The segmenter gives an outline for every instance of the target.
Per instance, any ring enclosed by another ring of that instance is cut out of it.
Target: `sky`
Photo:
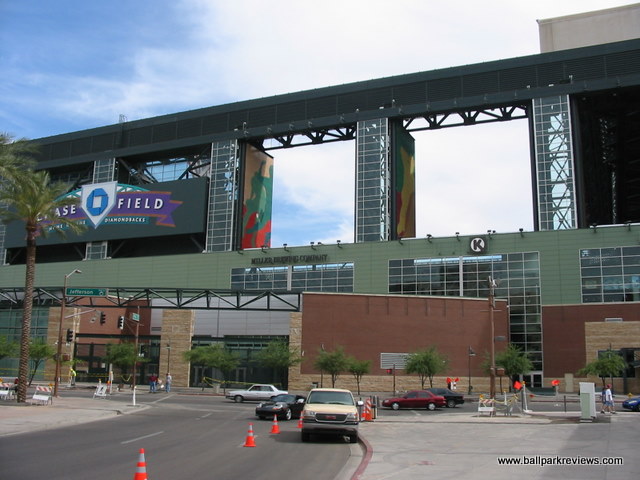
[[[121,114],[129,121],[233,102],[403,74],[537,54],[539,50],[538,20],[631,4],[632,1],[596,0],[485,0],[397,0],[326,0],[322,2],[279,0],[96,0],[0,0],[0,131],[18,138],[39,138],[118,123]],[[533,229],[528,129],[526,120],[414,133],[416,144],[416,236],[471,235],[493,230],[499,233]],[[272,246],[354,241],[355,141],[275,151]]]

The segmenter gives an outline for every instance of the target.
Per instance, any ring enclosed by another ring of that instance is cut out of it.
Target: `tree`
[[[353,375],[356,380],[357,386],[357,392],[360,396],[360,383],[363,376],[364,375],[370,372],[370,366],[371,362],[368,360],[358,360],[353,357],[348,357],[348,363],[347,370]]]
[[[338,377],[341,373],[347,370],[349,362],[347,356],[346,356],[342,347],[339,346],[332,352],[321,350],[315,362],[315,367],[322,371],[330,374],[331,376],[332,387],[334,387]]]
[[[255,355],[255,360],[264,366],[272,368],[281,374],[280,383],[284,386],[284,381],[288,368],[301,362],[302,358],[297,351],[291,351],[287,342],[281,340],[277,340],[271,342],[262,350]]]
[[[120,369],[123,382],[125,381],[125,376],[129,373],[129,368],[133,368],[136,363],[149,361],[147,359],[139,357],[134,343],[120,343],[114,344],[109,342],[106,346],[106,353],[105,358],[106,362],[111,364]]]
[[[22,157],[25,164],[28,160],[27,153],[22,152],[15,144],[0,144],[0,163],[11,166],[2,168],[3,179],[0,191],[0,218],[5,224],[15,221],[24,221],[26,233],[26,265],[24,299],[20,345],[17,399],[18,403],[26,401],[30,341],[36,256],[36,241],[39,236],[45,236],[51,231],[64,235],[66,231],[79,232],[83,230],[84,226],[66,218],[57,216],[57,209],[77,204],[80,199],[64,196],[68,191],[67,185],[60,183],[51,183],[48,171],[35,171],[19,167]],[[27,148],[29,154],[33,149]]]
[[[406,373],[417,373],[421,382],[421,388],[425,389],[425,381],[428,377],[430,383],[430,387],[433,387],[433,377],[438,374],[446,370],[448,366],[448,358],[442,354],[441,355],[433,345],[425,350],[419,351],[409,355],[405,367]]]
[[[505,375],[511,378],[517,375],[528,373],[533,369],[533,364],[526,353],[521,350],[518,346],[510,343],[505,350],[495,355],[495,362],[496,366],[504,368],[505,372]]]
[[[13,169],[19,169],[33,166],[32,156],[37,153],[37,146],[29,142],[25,139],[15,140],[8,133],[0,133],[0,177],[4,177],[13,173]]]
[[[191,351],[184,352],[184,358],[192,364],[215,368],[222,372],[224,381],[228,382],[228,374],[232,371],[236,369],[239,363],[239,359],[222,344],[215,344],[211,345],[194,347]]]
[[[593,375],[600,377],[604,388],[607,379],[605,378],[621,375],[627,367],[627,364],[618,352],[612,350],[608,350],[601,353],[598,359],[589,363],[577,372],[577,374],[582,376]]]
[[[0,339],[0,360],[6,357],[14,357],[18,354],[19,350],[19,344],[15,341],[9,341],[7,336],[2,336]]]
[[[38,369],[44,360],[55,357],[56,349],[52,346],[48,344],[41,339],[34,339],[30,345],[29,354],[32,366],[31,373],[29,377],[29,386],[31,385]]]

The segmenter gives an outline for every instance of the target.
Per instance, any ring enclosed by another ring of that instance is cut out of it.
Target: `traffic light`
[[[106,323],[106,314],[104,312],[100,312],[100,324],[102,325]]]
[[[68,343],[72,343],[74,339],[74,333],[72,329],[67,329],[66,336],[66,342]]]
[[[118,321],[118,327],[121,331],[122,330],[124,329],[124,325],[125,317],[123,316],[119,316]]]

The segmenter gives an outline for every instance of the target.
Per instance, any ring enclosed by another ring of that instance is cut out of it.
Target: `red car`
[[[429,410],[434,410],[438,407],[446,407],[446,401],[444,397],[439,395],[436,395],[426,390],[415,390],[407,392],[404,396],[386,399],[382,402],[382,406],[396,410],[400,408],[407,408],[414,409],[425,408]]]

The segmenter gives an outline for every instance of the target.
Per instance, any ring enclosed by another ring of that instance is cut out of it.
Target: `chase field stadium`
[[[290,368],[285,382],[290,389],[304,389],[323,380],[314,363],[319,351],[342,347],[348,355],[370,362],[371,372],[363,378],[363,390],[391,391],[389,368],[394,367],[395,389],[417,387],[417,378],[401,373],[405,355],[433,345],[450,360],[446,376],[459,378],[459,389],[487,390],[488,378],[481,365],[483,353],[513,343],[528,354],[535,368],[522,378],[532,387],[547,387],[558,378],[564,391],[577,391],[577,370],[609,348],[623,356],[629,367],[615,382],[618,391],[640,391],[640,155],[640,39],[631,39],[484,63],[409,74],[210,107],[37,139],[40,149],[37,167],[70,184],[68,195],[80,198],[79,206],[59,213],[88,226],[84,234],[39,239],[32,335],[55,345],[60,331],[73,330],[73,338],[63,346],[64,359],[74,362],[80,380],[106,379],[105,344],[136,340],[147,361],[139,365],[137,384],[150,374],[171,371],[176,386],[197,385],[222,378],[221,372],[186,362],[182,353],[197,345],[221,343],[241,358],[239,368],[227,374],[232,382],[273,382],[276,373],[252,360],[271,340],[284,339],[303,357],[302,363]],[[416,236],[416,197],[414,132],[511,121],[527,122],[529,135],[533,229],[446,237]],[[354,143],[355,201],[353,238],[331,243],[291,246],[271,245],[271,209],[278,150],[330,142]],[[0,226],[0,334],[19,339],[25,272],[24,225]],[[15,376],[17,359],[0,361],[0,376]],[[48,361],[36,378],[53,379],[55,362]],[[338,386],[353,387],[353,380],[344,374]]]

